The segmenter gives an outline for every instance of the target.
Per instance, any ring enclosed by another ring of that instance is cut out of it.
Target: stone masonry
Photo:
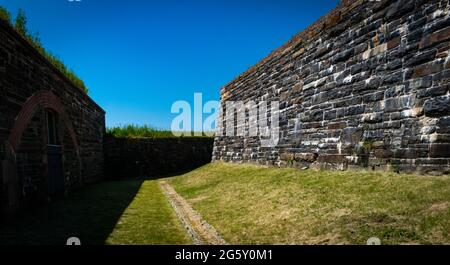
[[[402,0],[392,1],[344,0],[339,6],[221,89],[221,101],[280,101],[280,141],[276,147],[261,147],[259,137],[216,136],[212,160],[256,163],[268,165],[344,169],[352,167],[363,167],[397,171],[448,174],[450,170],[450,98],[449,91],[450,69],[450,5],[448,0]],[[225,130],[226,118],[219,126],[219,130]]]
[[[0,167],[0,213],[10,214],[38,203],[49,201],[49,176],[53,170],[57,170],[61,189],[66,193],[72,189],[81,186],[85,183],[97,181],[103,177],[103,138],[105,130],[105,112],[80,88],[76,86],[60,72],[38,52],[6,22],[0,19]],[[61,166],[50,167],[48,161],[51,143],[63,150],[57,154],[61,156]],[[49,112],[54,113],[57,137],[55,143],[49,142],[48,117]]]
[[[104,143],[104,149],[105,173],[108,178],[116,179],[123,178],[156,178],[170,174],[175,174],[194,169],[203,165],[211,162],[211,158],[214,139],[209,137],[178,137],[156,138],[118,138],[111,136],[106,136]]]

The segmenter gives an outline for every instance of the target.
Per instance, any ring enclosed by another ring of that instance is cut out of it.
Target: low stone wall
[[[167,138],[117,138],[109,136],[105,138],[104,152],[105,168],[106,178],[143,177],[158,177],[164,175],[176,173],[192,169],[211,162],[211,158],[214,139],[205,137]]]

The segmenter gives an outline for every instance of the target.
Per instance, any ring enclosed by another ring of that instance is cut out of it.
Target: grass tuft
[[[2,19],[6,21],[7,23],[11,25],[12,23],[11,16],[8,10],[1,6],[0,7],[0,19]]]

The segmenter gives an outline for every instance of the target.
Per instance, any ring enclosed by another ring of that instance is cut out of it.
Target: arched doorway
[[[43,90],[32,95],[25,103],[16,118],[8,139],[5,145],[7,149],[7,154],[3,164],[4,185],[7,191],[7,203],[6,208],[11,208],[13,212],[29,201],[33,202],[47,199],[62,194],[75,182],[81,182],[81,162],[78,142],[71,122],[68,115],[58,97],[51,92]]]

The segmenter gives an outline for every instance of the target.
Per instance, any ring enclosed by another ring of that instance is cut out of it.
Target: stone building
[[[278,145],[269,147],[261,145],[261,136],[250,136],[247,131],[245,136],[216,136],[212,159],[237,162],[250,162],[268,165],[346,169],[352,167],[366,167],[399,171],[415,171],[433,173],[450,173],[450,98],[449,91],[450,69],[450,5],[448,0],[342,0],[338,7],[323,17],[221,89],[222,112],[226,113],[226,101],[279,102],[279,115],[280,136]],[[234,119],[237,114],[225,115],[218,129],[223,135],[231,123],[235,131],[239,129]]]
[[[7,214],[62,195],[74,188],[79,187],[86,183],[100,180],[103,175],[103,138],[105,130],[105,112],[80,88],[76,86],[50,63],[7,23],[0,19],[0,159],[1,163],[0,178],[0,202],[2,213]]]

